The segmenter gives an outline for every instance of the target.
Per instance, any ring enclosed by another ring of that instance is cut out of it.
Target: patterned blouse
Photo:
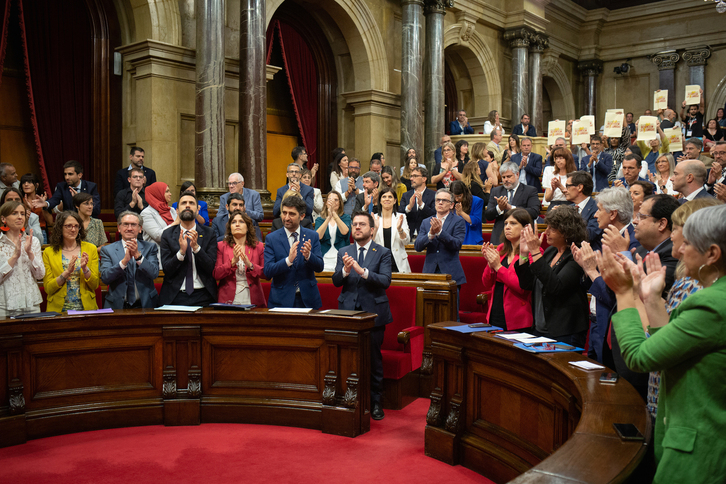
[[[91,218],[88,227],[86,231],[86,236],[85,241],[94,244],[97,248],[109,242],[104,229],[103,222],[99,219]]]
[[[62,311],[64,312],[70,310],[84,310],[80,292],[80,280],[81,268],[80,259],[76,259],[75,266],[66,282],[67,288],[67,292]],[[62,263],[64,272],[68,269],[70,260],[64,255],[62,255]]]
[[[45,273],[45,268],[42,257],[40,243],[34,236],[32,242],[31,249],[34,256],[32,262],[21,246],[21,255],[13,268],[7,262],[13,255],[15,251],[15,245],[4,232],[0,237],[0,306],[8,312],[28,310],[42,303],[42,297],[36,281],[42,280]],[[25,241],[27,236],[23,236],[23,245]]]
[[[690,295],[703,288],[700,284],[698,280],[688,277],[684,277],[675,281],[669,292],[666,304],[666,311],[669,314],[677,307]],[[656,417],[659,392],[660,378],[660,370],[654,372],[650,372],[648,386],[647,407],[653,419]]]

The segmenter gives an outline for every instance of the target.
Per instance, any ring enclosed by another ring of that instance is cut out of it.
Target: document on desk
[[[573,366],[574,366],[583,370],[591,370],[604,369],[605,366],[592,362],[585,360],[579,361],[572,361],[568,363]]]
[[[88,310],[68,310],[67,313],[69,315],[83,315],[96,314],[113,313],[113,309],[111,308],[104,308],[106,309]]]
[[[269,312],[296,313],[308,313],[312,311],[312,309],[310,308],[295,308],[275,307],[277,308],[273,308],[269,309]]]
[[[172,305],[165,305],[155,308],[155,310],[168,311],[194,312],[203,308],[200,306],[194,306]]]
[[[533,334],[525,333],[515,333],[513,334],[498,334],[495,336],[505,339],[509,340],[522,341],[526,342],[530,339],[536,338]]]
[[[557,340],[545,337],[533,337],[535,338],[531,338],[523,340],[522,341],[523,343],[528,344],[547,343],[556,341]]]

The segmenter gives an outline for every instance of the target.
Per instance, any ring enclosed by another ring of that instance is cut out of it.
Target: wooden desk
[[[457,323],[439,323],[429,326],[432,341],[435,387],[432,393],[425,434],[425,453],[450,464],[461,464],[496,482],[530,483],[535,482],[621,482],[631,474],[645,454],[646,446],[641,442],[622,442],[615,433],[611,423],[634,423],[645,436],[651,435],[650,421],[644,402],[630,384],[621,379],[616,385],[599,384],[600,371],[585,372],[568,365],[569,361],[587,359],[575,353],[532,354],[514,347],[511,342],[483,333],[464,334],[442,328]]]
[[[370,332],[376,315],[366,314],[349,318],[317,313],[291,315],[260,310],[241,312],[206,309],[195,313],[176,313],[139,309],[94,316],[63,316],[50,319],[0,320],[0,446],[14,445],[30,439],[88,430],[144,425],[192,425],[211,422],[271,424],[319,429],[326,433],[355,437],[370,430]]]

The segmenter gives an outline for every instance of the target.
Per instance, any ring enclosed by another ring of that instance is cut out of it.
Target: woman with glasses
[[[45,273],[45,268],[42,261],[40,242],[34,237],[32,231],[25,233],[26,213],[27,208],[19,201],[10,201],[0,205],[0,218],[2,222],[2,232],[0,236],[0,318],[40,312],[42,297],[36,281],[42,279]]]
[[[198,202],[199,210],[196,219],[198,224],[209,226],[210,224],[209,216],[208,211],[208,203],[198,198]],[[185,191],[191,191],[196,197],[196,189],[194,184],[190,181],[185,181],[181,186],[179,194],[179,199],[181,196]],[[177,202],[175,202],[171,205],[176,211],[177,207]],[[240,182],[234,182],[235,184]],[[230,184],[228,181],[228,186]]]
[[[464,163],[456,159],[456,149],[454,144],[447,142],[442,147],[442,158],[441,162],[436,164],[433,171],[434,175],[432,175],[431,182],[437,184],[437,189],[448,188],[452,181],[461,179],[461,171],[463,171]]]
[[[93,244],[83,241],[86,235],[81,217],[75,212],[65,211],[57,216],[53,232],[49,241],[49,246],[43,251],[43,260],[45,268],[45,275],[43,281],[44,288],[48,299],[47,310],[59,312],[71,310],[94,310],[98,309],[95,292],[99,284],[99,263],[98,252]]]
[[[89,193],[81,192],[73,196],[73,203],[82,221],[85,234],[84,240],[96,246],[99,251],[102,246],[109,242],[104,229],[103,223],[100,219],[92,218],[92,213],[94,205],[92,196]]]

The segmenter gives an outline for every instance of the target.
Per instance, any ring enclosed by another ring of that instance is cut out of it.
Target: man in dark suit
[[[588,240],[595,249],[600,249],[600,239],[602,235],[602,231],[599,227],[598,221],[596,217],[596,213],[598,209],[597,203],[591,196],[593,192],[593,182],[591,177],[587,172],[581,171],[568,173],[565,187],[564,188],[558,180],[555,182],[558,188],[564,193],[567,200],[578,207],[578,211],[585,222],[587,227],[588,236]]]
[[[536,188],[519,182],[520,172],[517,163],[507,162],[500,167],[500,172],[502,176],[502,185],[492,189],[485,215],[486,220],[495,220],[490,241],[494,244],[499,244],[504,224],[505,213],[513,208],[525,208],[534,221],[540,214],[540,203]]]
[[[540,179],[543,170],[542,161],[542,156],[536,153],[532,153],[532,142],[530,138],[525,138],[520,141],[521,152],[513,155],[510,161],[518,165],[520,173],[520,182],[535,187],[538,193],[542,191],[541,181]]]
[[[142,228],[142,220],[136,212],[126,211],[121,213],[118,219],[118,229],[123,240],[101,247],[100,256],[100,274],[102,282],[108,285],[108,294],[104,299],[104,308],[122,309],[129,308],[153,308],[159,306],[159,298],[154,283],[159,274],[159,268],[157,248],[156,244],[137,240]]]
[[[313,188],[300,182],[302,174],[300,166],[296,163],[290,163],[287,168],[288,184],[284,185],[278,189],[273,209],[273,217],[280,217],[280,208],[282,199],[285,193],[289,190],[293,190],[300,193],[306,205],[305,215],[311,218],[314,205],[314,192]]]
[[[456,214],[453,210],[455,202],[453,194],[447,189],[440,189],[435,193],[436,214],[422,221],[419,232],[414,245],[416,251],[420,252],[426,249],[426,255],[422,273],[439,273],[450,274],[460,290],[462,284],[466,283],[466,278],[459,257],[459,251],[465,238],[466,228],[464,219]],[[458,317],[458,294],[457,290],[457,319]]]
[[[723,201],[726,201],[726,172],[726,140],[717,141],[715,145],[710,148],[710,153],[713,157],[713,162],[709,170],[706,185],[709,194]]]
[[[686,160],[678,163],[674,169],[672,177],[673,183],[673,189],[679,192],[684,197],[680,199],[680,204],[699,198],[715,198],[709,193],[704,185],[707,178],[707,170],[704,164],[699,160]]]
[[[225,214],[220,216],[218,212],[217,216],[212,220],[212,225],[217,242],[219,242],[223,240],[226,234],[226,227],[229,217],[229,213],[236,211],[240,211],[246,214],[246,204],[243,196],[239,193],[231,193],[226,199],[227,201]],[[263,241],[261,231],[257,222],[253,219],[252,221],[255,228],[256,235],[259,242]]]
[[[170,226],[162,233],[160,246],[162,266],[165,274],[160,294],[160,304],[165,305],[169,304],[195,306],[206,306],[217,301],[217,285],[213,275],[217,254],[217,244],[212,228],[197,223],[196,219],[199,209],[196,196],[187,190],[179,199],[177,211],[181,223]]]
[[[591,156],[584,156],[580,161],[580,169],[591,174],[595,186],[594,190],[598,192],[609,187],[608,176],[612,169],[613,160],[610,154],[602,152],[602,138],[598,135],[592,135],[590,145]]]
[[[122,168],[117,172],[114,187],[114,198],[124,189],[129,188],[131,182],[127,179],[130,177],[130,170],[135,167],[142,169],[145,177],[144,185],[149,186],[157,181],[155,171],[144,166],[144,159],[145,153],[143,149],[139,147],[131,147],[129,159],[130,163],[128,167]]]
[[[411,237],[415,238],[422,221],[436,213],[435,206],[435,192],[426,187],[426,183],[428,176],[428,170],[424,167],[418,167],[411,170],[410,178],[412,189],[402,195],[401,202],[398,207],[398,211],[406,215]]]
[[[520,123],[513,128],[512,133],[519,136],[523,136],[536,137],[536,128],[530,124],[530,116],[527,114],[523,114],[520,119]]]
[[[354,212],[351,226],[353,234],[354,243],[338,251],[336,268],[332,280],[336,287],[343,287],[339,300],[339,309],[360,310],[376,314],[375,327],[371,332],[371,377],[370,390],[371,394],[372,418],[378,421],[384,417],[381,401],[383,385],[383,369],[381,347],[384,337],[385,326],[393,320],[386,292],[391,283],[392,263],[392,255],[390,250],[374,242],[372,238],[375,227],[373,217],[367,212]]]
[[[314,272],[323,271],[324,264],[320,247],[319,237],[316,231],[300,227],[300,222],[305,216],[306,204],[301,198],[294,196],[281,201],[281,217],[284,229],[269,233],[265,241],[264,258],[264,273],[266,278],[272,279],[270,295],[268,301],[268,308],[287,307],[319,309],[322,304]]]
[[[114,207],[114,214],[118,222],[121,213],[127,211],[131,211],[138,214],[146,207],[144,184],[145,176],[142,169],[135,167],[128,171],[129,175],[129,187],[122,190],[116,195]]]
[[[53,196],[46,201],[41,196],[33,201],[33,207],[51,210],[61,203],[63,204],[63,210],[76,211],[73,202],[73,196],[82,192],[92,194],[94,205],[92,213],[92,218],[99,218],[101,209],[100,196],[95,183],[82,180],[83,172],[83,167],[78,161],[70,160],[64,164],[64,177],[65,181],[57,184]]]
[[[632,184],[637,181],[643,181],[653,184],[649,181],[639,176],[641,161],[643,160],[634,152],[624,156],[621,166],[623,171],[623,177],[613,181],[613,186],[621,186],[629,189]],[[655,185],[653,188],[653,192],[655,192]]]
[[[360,211],[366,211],[371,214],[378,213],[378,194],[380,183],[380,176],[371,170],[363,175],[363,191],[356,195],[356,201],[353,213]]]
[[[457,119],[451,122],[449,132],[450,135],[465,135],[474,134],[474,130],[469,123],[468,118],[464,110],[460,110],[457,115]]]

